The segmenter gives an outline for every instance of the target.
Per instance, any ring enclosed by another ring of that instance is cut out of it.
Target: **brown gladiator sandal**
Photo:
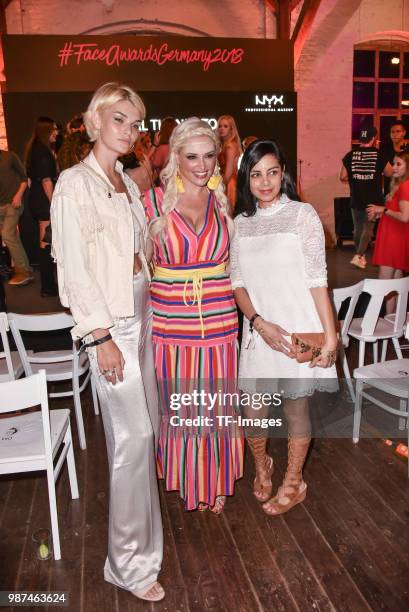
[[[256,476],[254,480],[253,493],[257,500],[261,502],[267,501],[270,497],[272,493],[272,484],[271,479],[274,469],[273,458],[266,453],[267,438],[261,437],[248,437],[247,442],[254,459],[256,472]]]
[[[271,516],[282,514],[289,511],[290,509],[305,500],[307,487],[302,478],[302,470],[309,447],[310,443],[310,438],[295,438],[289,437],[288,442],[288,461],[287,470],[282,484],[279,488],[276,495],[264,504],[262,507],[265,513]]]

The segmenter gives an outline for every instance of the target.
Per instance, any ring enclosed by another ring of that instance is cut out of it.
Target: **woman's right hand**
[[[286,340],[285,336],[290,336],[291,334],[278,325],[264,320],[259,316],[254,323],[254,328],[268,345],[274,350],[281,352],[291,358],[295,358],[295,353],[291,344]]]
[[[118,380],[122,382],[123,380],[123,372],[125,361],[120,350],[113,340],[108,340],[108,341],[96,346],[98,364],[101,375],[104,375],[107,381],[115,385]]]

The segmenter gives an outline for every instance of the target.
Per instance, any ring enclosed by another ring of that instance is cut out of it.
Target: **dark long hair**
[[[245,151],[241,161],[238,173],[237,190],[237,199],[234,214],[236,216],[242,213],[249,217],[255,215],[257,208],[257,200],[250,190],[250,174],[253,167],[266,155],[271,154],[276,158],[283,172],[281,187],[280,193],[286,194],[292,200],[300,201],[293,179],[286,168],[286,162],[282,151],[278,144],[273,141],[267,140],[255,140]]]
[[[165,144],[169,144],[170,137],[173,131],[178,124],[176,120],[172,117],[167,117],[162,120],[161,125],[159,132],[159,145]]]
[[[24,160],[27,166],[30,157],[32,148],[35,143],[40,142],[51,150],[49,139],[52,132],[54,131],[55,121],[49,117],[42,116],[37,119],[34,129],[33,133],[28,142],[25,149]]]

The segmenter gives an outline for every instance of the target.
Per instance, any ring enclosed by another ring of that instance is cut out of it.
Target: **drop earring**
[[[185,191],[183,181],[178,171],[177,172],[175,176],[175,181],[178,193],[184,193]]]
[[[217,188],[220,184],[222,180],[222,176],[219,174],[213,174],[208,181],[207,184],[208,189],[213,191],[217,189]]]

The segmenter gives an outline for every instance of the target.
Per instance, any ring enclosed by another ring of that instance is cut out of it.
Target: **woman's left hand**
[[[337,353],[337,345],[333,343],[325,343],[321,350],[320,355],[316,357],[310,362],[309,366],[310,368],[317,367],[328,368],[334,365],[336,361]]]
[[[366,209],[368,217],[369,220],[372,221],[378,218],[383,214],[385,206],[380,205],[370,204]]]

